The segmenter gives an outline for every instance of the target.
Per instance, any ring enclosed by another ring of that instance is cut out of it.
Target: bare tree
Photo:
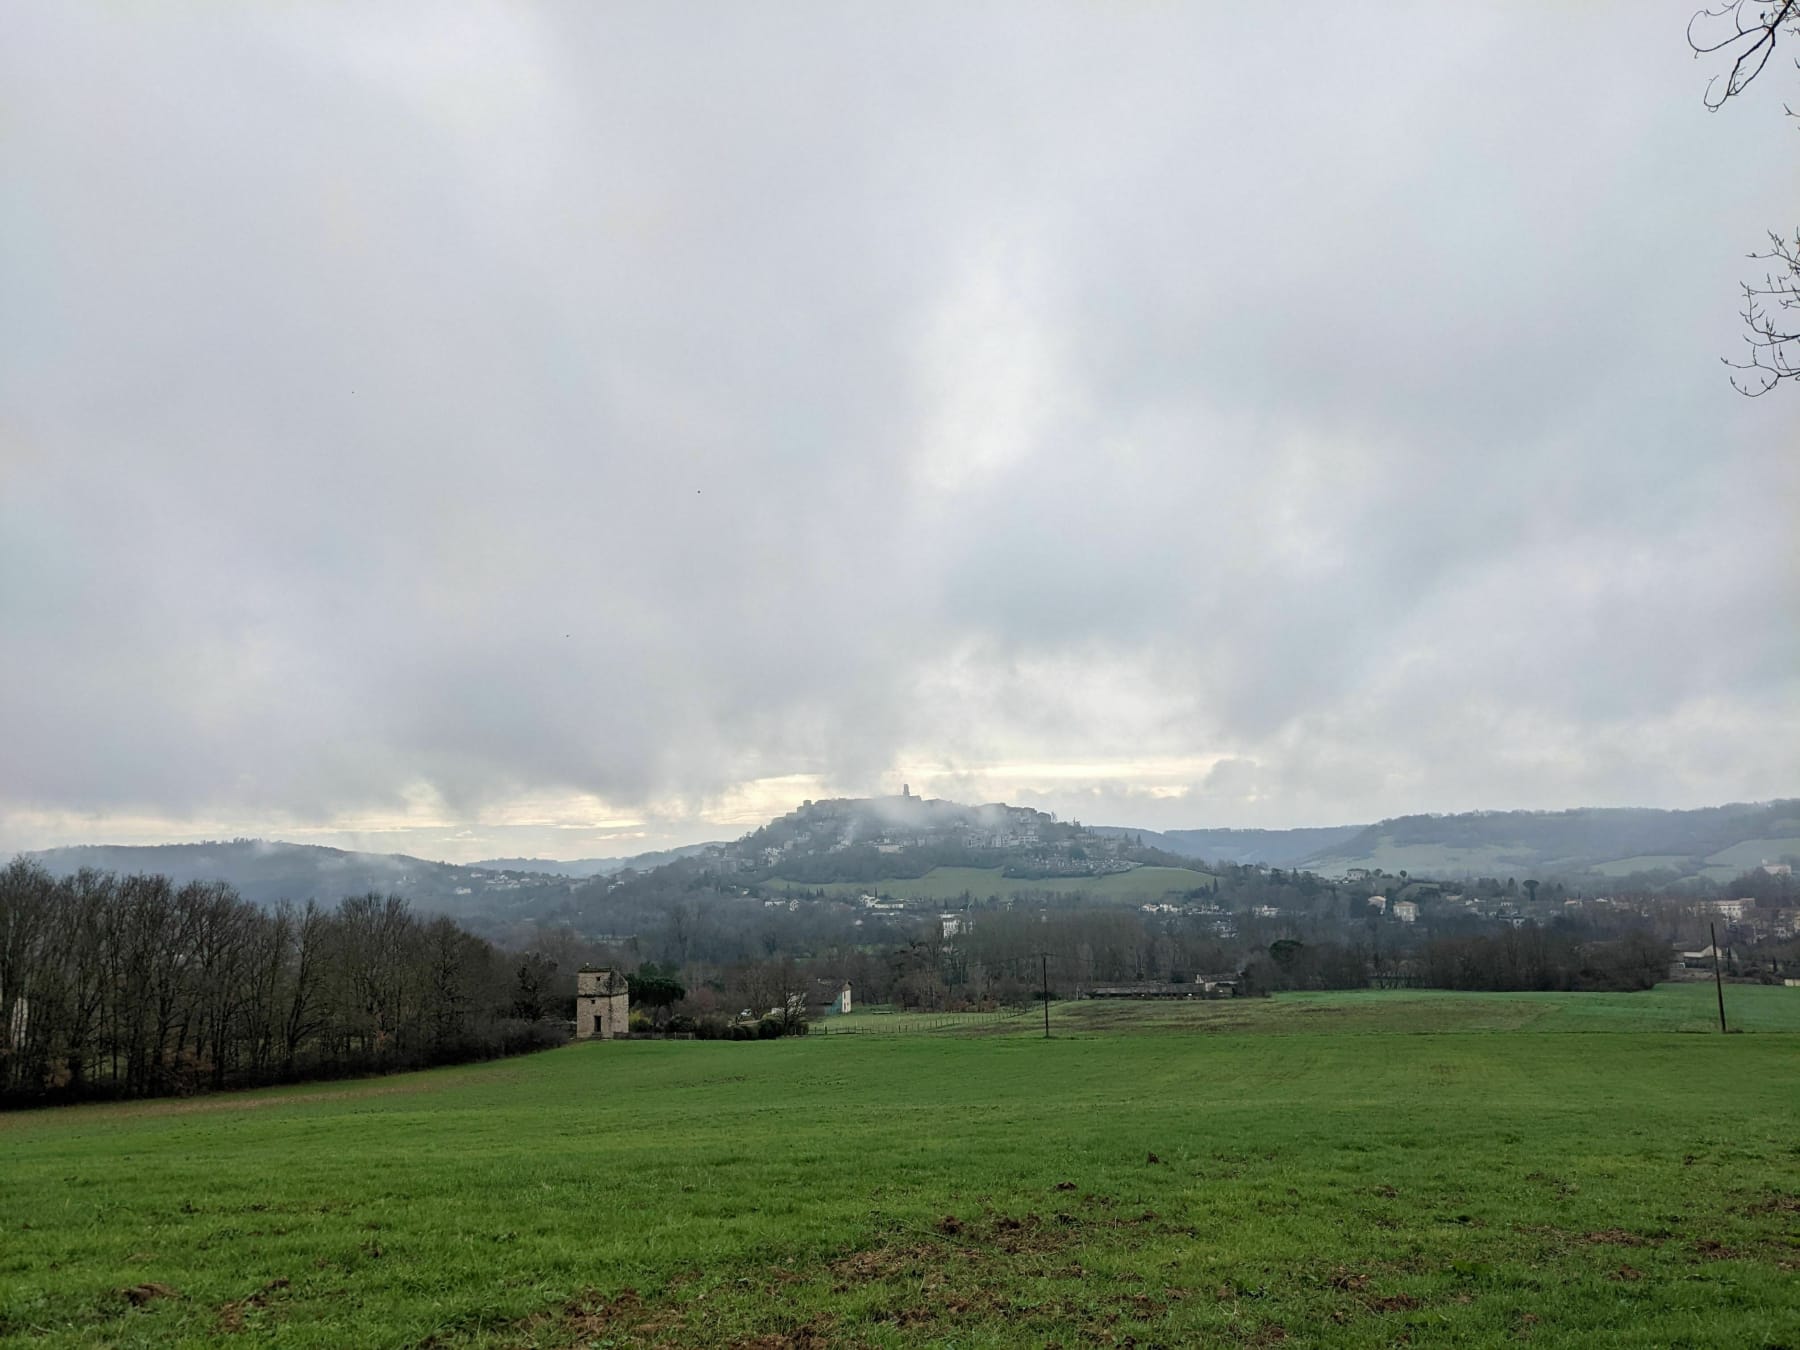
[[[1780,231],[1769,231],[1769,249],[1748,255],[1766,266],[1762,281],[1743,283],[1743,318],[1748,355],[1741,359],[1722,358],[1737,373],[1730,376],[1734,388],[1751,397],[1759,396],[1790,380],[1800,380],[1800,228],[1790,237]],[[1747,89],[1767,67],[1784,36],[1800,42],[1800,0],[1723,0],[1692,15],[1686,36],[1696,55],[1730,57],[1729,70],[1708,82],[1705,106],[1715,111]],[[1790,116],[1798,115],[1790,104],[1786,109]]]
[[[333,911],[285,902],[265,912],[221,882],[192,882],[175,889],[167,878],[84,871],[58,880],[37,862],[21,858],[0,868],[0,1103],[64,1099],[94,1094],[140,1096],[267,1082],[268,1078],[411,1066],[552,1045],[562,1038],[559,1025],[547,1022],[521,1028],[508,1001],[506,957],[447,918],[422,921],[398,897],[354,896]]]
[[[310,898],[296,916],[285,900],[277,911],[278,917],[290,919],[292,957],[284,994],[281,1030],[284,1075],[293,1075],[301,1045],[324,1029],[328,1022],[320,1009],[324,977],[325,949],[328,936],[328,915]]]

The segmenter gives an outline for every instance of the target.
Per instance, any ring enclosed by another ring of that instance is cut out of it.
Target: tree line
[[[560,1043],[568,1027],[524,987],[531,967],[443,917],[423,918],[398,896],[368,893],[326,908],[313,901],[258,907],[221,882],[174,884],[164,876],[84,870],[60,879],[30,860],[18,859],[0,871],[0,1104],[96,1097],[142,1097],[393,1070],[496,1056]]]

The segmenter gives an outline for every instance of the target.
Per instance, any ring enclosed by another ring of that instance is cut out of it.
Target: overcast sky
[[[740,832],[806,797],[900,791],[1034,805],[1087,821],[1161,828],[1342,823],[1422,810],[1713,803],[1800,794],[1800,389],[1746,401],[1724,382],[1746,250],[1800,219],[1799,79],[1784,55],[1743,101],[1707,115],[1681,3],[1291,6],[1195,4],[57,4],[4,0],[0,62],[0,848],[258,835],[449,856],[614,854]]]

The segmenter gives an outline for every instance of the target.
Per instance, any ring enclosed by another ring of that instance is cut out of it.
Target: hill
[[[231,841],[146,846],[93,845],[56,848],[28,854],[56,875],[69,875],[84,867],[121,873],[157,873],[177,883],[224,881],[253,903],[269,905],[283,899],[334,904],[343,897],[373,891],[401,894],[421,908],[487,924],[536,911],[550,901],[565,898],[574,883],[569,878],[522,871],[495,871],[426,860],[406,855],[351,852],[323,846],[238,838]]]
[[[1204,888],[1215,880],[1210,874],[1186,868],[1145,865],[1099,875],[1032,878],[1008,877],[1001,868],[937,867],[917,878],[886,878],[873,882],[830,882],[803,887],[776,876],[763,883],[765,892],[796,891],[848,899],[867,893],[902,900],[917,900],[948,904],[965,897],[975,901],[1043,896],[1085,896],[1094,900],[1136,903],[1159,901],[1172,894],[1180,894]]]
[[[1368,827],[1361,825],[1283,829],[1194,829],[1154,832],[1122,827],[1096,827],[1099,833],[1114,836],[1130,836],[1173,855],[1220,863],[1290,867],[1355,837]]]
[[[814,800],[729,844],[705,848],[682,862],[749,882],[810,886],[918,879],[937,868],[996,869],[1004,878],[1033,881],[1101,878],[1142,866],[1181,866],[1183,859],[1137,840],[1137,831],[1099,830],[1030,808],[994,803],[973,806],[903,794],[897,797]]]
[[[723,845],[715,841],[627,856],[568,860],[517,857],[483,860],[467,865],[481,870],[563,876],[575,878],[609,876],[628,869],[643,871],[683,858],[695,856]]]
[[[29,854],[60,875],[85,867],[121,872],[158,871],[177,881],[225,881],[255,903],[314,898],[325,904],[371,890],[398,894],[486,933],[515,932],[515,925],[572,923],[591,933],[630,934],[659,926],[670,906],[692,896],[743,897],[762,888],[882,893],[943,900],[1042,893],[1142,902],[1209,883],[1206,865],[1236,864],[1310,870],[1329,878],[1359,867],[1434,877],[1558,878],[1622,889],[1651,889],[1689,881],[1725,882],[1765,860],[1800,862],[1800,800],[1678,811],[1619,809],[1406,816],[1371,825],[1279,830],[1137,830],[1126,827],[1091,827],[1034,809],[997,803],[973,806],[904,794],[894,797],[810,801],[738,839],[612,859],[497,859],[466,867],[412,857],[261,840],[153,846],[80,846]]]
[[[1355,867],[1446,878],[1523,876],[1603,879],[1647,888],[1695,878],[1722,883],[1765,861],[1800,863],[1800,798],[1690,810],[1615,808],[1408,815],[1366,825],[1281,830],[1199,829],[1154,832],[1114,826],[1096,828],[1101,835],[1128,838],[1173,856],[1206,862],[1297,868],[1338,876]]]
[[[1800,861],[1800,798],[1756,804],[1735,804],[1695,810],[1585,808],[1558,812],[1525,811],[1405,816],[1384,821],[1303,857],[1299,865],[1328,875],[1362,867],[1444,877],[1481,876],[1594,877],[1669,881],[1693,876],[1723,882],[1764,861]]]

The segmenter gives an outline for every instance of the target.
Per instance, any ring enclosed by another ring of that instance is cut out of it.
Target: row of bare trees
[[[293,1079],[378,1071],[509,1053],[561,1039],[563,1026],[517,1016],[517,962],[445,918],[421,918],[401,898],[371,894],[345,899],[334,908],[285,902],[265,911],[220,882],[174,886],[167,877],[85,871],[58,879],[34,862],[19,858],[0,871],[0,1103],[92,1096],[153,1096]]]

